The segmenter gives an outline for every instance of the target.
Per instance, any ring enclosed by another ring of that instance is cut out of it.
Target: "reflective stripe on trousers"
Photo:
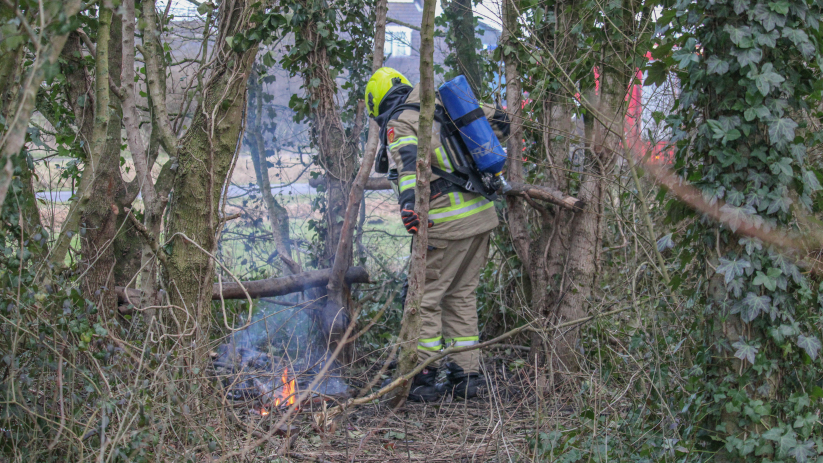
[[[418,343],[418,350],[437,351],[442,348],[442,337],[436,337],[434,338],[420,339]]]
[[[449,338],[445,339],[446,345],[454,345],[455,347],[470,346],[475,345],[479,343],[479,336],[471,336],[469,337],[461,337]]]

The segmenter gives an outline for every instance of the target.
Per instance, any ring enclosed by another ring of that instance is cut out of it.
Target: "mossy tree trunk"
[[[163,324],[175,334],[192,333],[195,345],[193,363],[199,364],[208,360],[208,341],[212,288],[215,266],[213,257],[217,247],[220,224],[222,194],[237,150],[245,115],[247,82],[258,47],[254,45],[241,53],[235,51],[227,44],[226,39],[249,28],[251,16],[257,6],[249,1],[239,1],[221,4],[219,27],[220,35],[216,38],[217,49],[212,74],[204,84],[203,97],[188,130],[177,145],[177,172],[174,180],[166,227],[166,239],[170,252],[165,268],[165,284],[171,304],[178,308],[167,309],[177,311],[174,318],[168,310]]]

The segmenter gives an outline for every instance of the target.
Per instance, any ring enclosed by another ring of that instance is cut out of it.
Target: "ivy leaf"
[[[780,35],[777,30],[772,30],[771,32],[762,34],[758,34],[755,39],[757,44],[772,48],[776,46],[776,42]]]
[[[727,292],[732,293],[735,298],[740,298],[743,289],[745,285],[744,281],[741,279],[735,279],[726,285]]]
[[[742,302],[744,306],[747,310],[741,311],[741,318],[743,321],[748,323],[754,320],[760,313],[769,311],[771,304],[771,298],[768,296],[757,296],[754,292],[749,292]]]
[[[780,0],[782,1],[769,2],[769,8],[777,14],[784,15],[788,14],[789,10],[789,3],[784,0]]]
[[[771,112],[764,105],[760,105],[755,107],[751,107],[747,109],[744,114],[746,121],[751,121],[757,118],[761,120],[765,120],[771,118]]]
[[[777,175],[782,174],[788,176],[793,176],[792,159],[787,157],[782,157],[779,161],[771,164],[770,167],[773,174]]]
[[[750,64],[757,64],[762,58],[762,50],[759,48],[751,48],[747,49],[743,49],[733,50],[731,53],[736,56],[741,67],[744,67]]]
[[[795,128],[799,125],[791,119],[787,118],[779,118],[769,124],[769,137],[773,143],[778,144],[791,142],[795,136]]]
[[[778,441],[779,449],[779,454],[784,455],[790,451],[794,448],[798,446],[795,432],[791,430],[787,430],[787,432],[780,437]]]
[[[799,46],[802,43],[809,42],[809,38],[807,34],[803,30],[799,29],[795,29],[787,27],[782,30],[783,37],[791,40],[794,44]]]
[[[741,360],[746,360],[753,365],[755,360],[756,355],[758,351],[758,347],[746,343],[742,341],[737,341],[731,346],[737,349],[734,355],[737,358]]]
[[[657,242],[657,248],[659,252],[663,252],[667,249],[674,248],[675,244],[672,239],[671,233],[660,238]]]
[[[773,63],[765,63],[760,72],[752,69],[747,75],[747,77],[754,80],[755,84],[759,91],[765,97],[773,87],[776,88],[781,83],[785,81],[784,77],[774,71]]]
[[[770,291],[774,291],[776,288],[777,282],[769,277],[769,276],[760,271],[756,271],[756,276],[753,281],[753,284],[757,286],[763,285]]]
[[[802,178],[806,188],[813,192],[823,189],[816,175],[813,171],[804,169]]]
[[[723,30],[728,33],[731,41],[739,48],[749,48],[752,46],[751,33],[751,28],[748,26],[742,26],[738,28],[734,27],[730,25],[726,25]]]
[[[821,343],[816,336],[811,336],[807,337],[803,335],[799,335],[797,341],[797,345],[801,348],[814,360],[815,360],[821,347]]]
[[[757,239],[748,237],[744,237],[739,240],[738,244],[745,246],[745,250],[747,254],[751,255],[754,250],[762,250],[762,246],[761,242]]]
[[[775,441],[779,441],[783,435],[784,429],[780,426],[775,426],[770,429],[761,435],[764,439]]]
[[[714,74],[723,75],[728,71],[729,67],[729,63],[726,61],[721,59],[716,56],[711,56],[707,61],[707,72],[710,74]]]
[[[736,259],[730,260],[721,257],[719,260],[720,264],[717,268],[717,273],[725,275],[725,283],[728,285],[732,280],[738,276],[742,276],[745,269],[751,267],[751,263],[743,259]]]
[[[788,454],[796,459],[797,463],[806,463],[810,461],[810,457],[816,455],[816,452],[814,451],[815,445],[812,440],[808,440],[804,442],[799,444],[798,444],[790,450],[789,450]]]
[[[732,206],[729,204],[725,204],[720,208],[721,216],[721,220],[725,222],[733,232],[736,232],[742,223],[754,223],[757,225],[755,216],[756,212],[753,207],[749,206],[737,207]]]

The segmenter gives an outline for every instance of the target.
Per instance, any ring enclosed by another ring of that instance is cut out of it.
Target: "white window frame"
[[[392,57],[411,56],[411,50],[412,30],[403,26],[386,26],[386,38],[384,48],[384,54]]]

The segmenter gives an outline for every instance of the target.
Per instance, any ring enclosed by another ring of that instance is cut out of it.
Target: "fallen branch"
[[[489,347],[524,331],[535,330],[531,322],[520,327],[516,328],[488,341],[469,346],[451,347],[445,349],[438,354],[421,363],[410,372],[396,379],[386,386],[367,396],[350,399],[344,403],[331,408],[325,412],[319,412],[315,414],[315,422],[321,422],[328,426],[335,417],[351,406],[366,404],[376,400],[410,380],[429,365],[451,354],[459,353]],[[593,315],[547,327],[547,329],[556,330],[581,324],[597,318],[613,315],[625,311],[628,307]]]
[[[242,286],[236,283],[223,283],[222,288],[222,299],[246,299],[246,292],[253,298],[280,296],[302,291],[310,288],[326,286],[332,269],[323,269],[303,272],[298,274],[281,277],[242,282]],[[359,283],[370,283],[368,272],[362,267],[349,267],[345,275],[346,284]],[[118,300],[122,303],[127,301],[125,288],[117,286],[115,290],[118,296]],[[139,289],[128,288],[128,295],[132,300],[139,299],[142,293]],[[212,300],[219,300],[221,296],[217,283],[213,289]]]

